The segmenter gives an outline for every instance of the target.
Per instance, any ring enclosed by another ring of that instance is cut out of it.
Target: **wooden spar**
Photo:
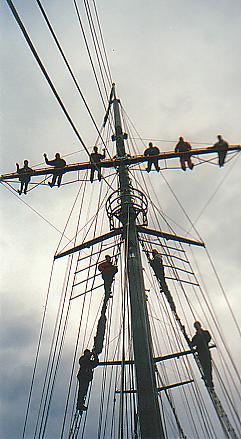
[[[180,357],[188,355],[193,354],[194,350],[186,350],[188,351],[179,352],[162,356],[157,357],[153,358],[154,363],[156,363],[172,359],[173,358],[180,358]],[[121,366],[123,365],[123,361],[119,360],[115,360],[111,361],[103,361],[98,363],[98,366]],[[125,362],[124,360],[124,365],[127,365],[134,364],[134,361],[132,360],[126,360]],[[217,347],[215,346],[217,345],[213,345],[208,348],[210,349]]]
[[[109,159],[103,160],[100,164],[100,168],[117,168],[121,165],[130,165],[147,162],[148,158],[142,155],[139,155],[131,157],[126,157],[120,161],[120,159]],[[91,162],[84,162],[82,163],[75,163],[67,165],[60,171],[66,173],[71,172],[91,169]],[[184,153],[175,153],[175,151],[165,151],[156,156],[151,157],[153,158],[157,157],[159,161],[173,158],[180,158]],[[219,150],[209,147],[205,148],[197,149],[192,149],[188,154],[192,156],[217,153]],[[50,175],[53,174],[53,168],[47,167],[49,168],[44,167],[44,168],[34,170],[31,172],[25,174],[33,177],[36,176]],[[0,181],[10,180],[12,179],[19,178],[19,174],[15,172],[11,173],[0,175]],[[231,145],[227,151],[241,151],[241,145]]]
[[[54,259],[57,259],[71,254],[84,249],[92,246],[97,243],[102,242],[107,239],[109,239],[117,235],[121,234],[123,230],[122,228],[117,228],[119,229],[112,230],[112,231],[93,239],[85,242],[77,246],[57,254],[57,255],[54,256]]]
[[[158,392],[166,390],[177,387],[182,386],[186,384],[189,384],[194,382],[193,378],[192,380],[187,380],[185,381],[172,384],[160,387],[157,387],[157,390]],[[116,390],[115,392],[116,394],[125,393],[123,394],[137,393],[137,391],[133,389],[129,389],[131,390],[126,390],[120,391],[122,390]]]
[[[205,247],[205,245],[203,242],[194,240],[187,238],[182,237],[177,235],[170,234],[165,232],[159,231],[145,227],[141,226],[137,226],[137,228],[138,232],[143,233],[149,235],[165,238],[167,240],[171,240],[181,242],[198,246]]]
[[[84,249],[92,246],[107,239],[109,239],[115,236],[123,233],[123,228],[117,228],[105,234],[91,240],[85,242],[79,245],[62,252],[61,252],[54,256],[54,259],[58,259]],[[199,246],[205,247],[205,244],[200,241],[193,240],[176,235],[174,235],[140,226],[137,226],[137,230],[138,232],[156,236],[164,238],[168,240],[171,240]]]

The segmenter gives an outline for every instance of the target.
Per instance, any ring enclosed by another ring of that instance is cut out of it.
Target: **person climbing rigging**
[[[152,259],[150,259],[150,264],[160,284],[161,289],[164,293],[167,298],[168,301],[172,310],[172,311],[176,312],[176,308],[172,297],[165,280],[165,275],[162,257],[160,253],[155,249],[153,249],[152,252]]]
[[[16,163],[17,173],[19,174],[20,188],[18,191],[19,195],[21,195],[23,191],[26,196],[27,193],[28,185],[31,179],[31,176],[26,173],[33,171],[28,165],[28,160],[24,160],[24,164],[23,168],[20,168],[18,163]]]
[[[225,162],[225,160],[229,146],[229,144],[223,139],[221,135],[218,135],[217,137],[218,141],[214,145],[209,148],[212,149],[213,148],[217,149],[218,157],[219,167],[223,167]]]
[[[60,157],[60,154],[58,153],[55,154],[55,159],[52,160],[48,160],[47,155],[45,152],[43,156],[44,156],[46,164],[54,167],[52,181],[48,183],[51,188],[55,185],[57,179],[57,186],[60,187],[64,170],[63,168],[66,166],[66,161]]]
[[[153,156],[160,154],[160,151],[158,147],[153,145],[151,141],[149,144],[149,146],[144,152],[144,156],[148,157],[148,164],[146,169],[149,174],[150,171],[153,163],[157,172],[161,171],[160,170],[160,168],[158,165],[158,158]]]
[[[93,148],[94,152],[90,154],[91,169],[90,178],[90,182],[93,183],[95,171],[97,171],[98,175],[98,180],[101,181],[101,163],[100,165],[101,160],[105,159],[105,149],[103,149],[103,154],[98,153],[98,147],[94,146],[96,147]]]
[[[84,405],[89,385],[93,378],[93,369],[98,366],[99,361],[96,353],[92,352],[87,348],[84,353],[79,359],[79,365],[80,367],[78,372],[77,377],[79,384],[77,400],[77,410],[82,412],[87,410],[87,407]]]
[[[178,153],[185,153],[187,154],[183,154],[180,156],[180,160],[181,168],[184,170],[182,171],[186,171],[186,162],[187,162],[189,169],[192,170],[194,166],[194,165],[191,160],[190,154],[188,154],[188,152],[192,149],[190,143],[186,141],[184,141],[183,137],[179,137],[179,140],[177,144],[176,143],[175,152]]]
[[[211,356],[208,345],[211,339],[211,336],[208,330],[203,330],[200,322],[196,321],[194,324],[194,328],[196,329],[196,333],[191,341],[191,348],[195,347],[198,355],[198,357],[202,367],[204,376],[203,377],[208,387],[213,388],[212,369],[212,361]]]
[[[105,294],[107,298],[113,297],[111,295],[111,286],[114,279],[115,274],[119,271],[118,270],[117,266],[113,265],[111,261],[111,257],[108,255],[105,256],[105,261],[101,262],[98,266],[98,268],[102,275],[102,279],[104,280],[104,284]]]

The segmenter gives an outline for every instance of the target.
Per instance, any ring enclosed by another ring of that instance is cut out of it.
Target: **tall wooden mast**
[[[133,190],[129,176],[128,168],[126,164],[122,163],[126,156],[124,141],[125,134],[123,134],[119,107],[120,103],[114,92],[113,107],[114,111],[115,131],[115,137],[117,154],[120,164],[117,169],[119,180],[119,192],[121,208],[122,213],[119,219],[122,223],[124,231],[125,246],[127,258],[127,266],[131,313],[134,356],[136,377],[138,414],[142,439],[161,439],[165,437],[163,430],[159,405],[157,387],[154,368],[152,344],[150,328],[145,297],[145,291],[139,243],[137,234],[136,211],[134,204]]]

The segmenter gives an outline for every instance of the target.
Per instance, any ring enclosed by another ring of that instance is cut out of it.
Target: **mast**
[[[121,204],[121,213],[120,221],[123,223],[125,247],[127,258],[127,266],[131,313],[134,356],[136,377],[138,414],[142,439],[165,439],[162,425],[154,367],[153,354],[151,335],[146,302],[145,297],[145,291],[141,260],[140,248],[137,234],[136,211],[133,203],[132,188],[127,165],[123,162],[126,155],[124,141],[125,135],[122,130],[122,127],[119,107],[120,103],[116,96],[114,91],[113,107],[114,111],[115,133],[115,138],[117,154],[120,164],[117,168],[119,179],[119,192]]]

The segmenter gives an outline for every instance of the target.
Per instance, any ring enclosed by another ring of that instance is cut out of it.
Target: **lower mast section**
[[[139,244],[135,224],[130,224],[127,232],[126,241],[127,264],[131,312],[133,343],[138,401],[138,416],[140,425],[141,439],[165,439],[162,425],[154,367],[150,328],[147,310],[146,300]]]

